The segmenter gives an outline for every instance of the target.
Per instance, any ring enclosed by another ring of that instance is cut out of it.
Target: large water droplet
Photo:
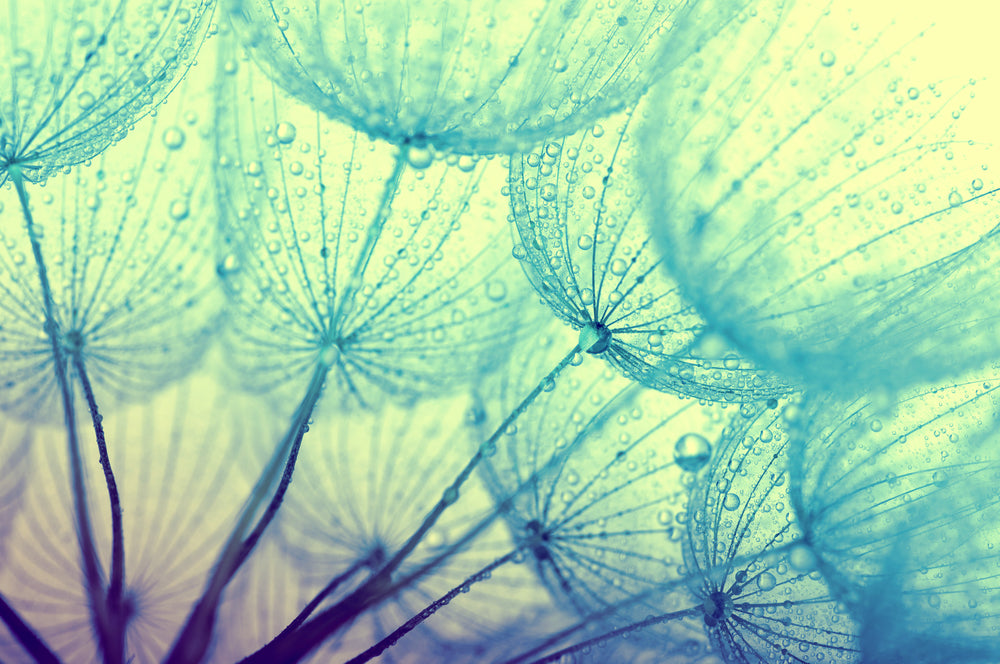
[[[170,127],[164,131],[162,138],[164,146],[171,150],[176,150],[180,148],[184,145],[186,137],[183,131],[177,127]]]
[[[696,472],[705,466],[711,455],[711,446],[708,440],[699,434],[688,433],[681,437],[674,446],[674,461],[684,470],[690,472]]]

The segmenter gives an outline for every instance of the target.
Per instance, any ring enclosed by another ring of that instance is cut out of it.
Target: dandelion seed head
[[[641,142],[660,157],[643,162],[644,181],[656,219],[652,228],[664,251],[668,269],[709,324],[742,354],[801,383],[847,395],[878,386],[890,390],[964,370],[993,359],[998,318],[986,267],[996,258],[998,209],[987,145],[976,141],[965,118],[979,102],[975,83],[951,71],[940,82],[927,73],[937,71],[922,33],[871,23],[852,29],[851,3],[829,9],[809,3],[792,8],[777,29],[759,34],[752,23],[716,37],[682,69],[669,75],[648,100],[654,111]]]
[[[242,39],[278,83],[316,109],[399,145],[421,136],[440,149],[469,153],[508,151],[571,132],[635,100],[660,73],[676,65],[696,49],[704,38],[753,3],[742,0],[716,0],[670,4],[634,0],[612,3],[551,2],[547,0],[520,2],[384,2],[353,6],[332,2],[287,2],[277,14],[264,2],[233,0],[225,4]]]
[[[207,100],[197,92],[198,76],[179,87],[177,100],[162,107],[159,114],[106,152],[42,188],[28,188],[28,199],[45,271],[52,290],[54,329],[46,329],[44,296],[24,219],[0,231],[0,312],[0,357],[5,365],[4,382],[0,387],[0,408],[33,421],[62,421],[52,344],[54,337],[72,373],[75,358],[80,358],[104,408],[117,401],[138,400],[189,372],[197,363],[217,330],[223,300],[214,273],[214,227],[209,215],[207,145],[200,135],[206,124],[181,120],[185,110]],[[21,207],[15,188],[10,184],[0,190],[5,219],[16,220]],[[178,119],[189,135],[187,141],[173,149],[160,139]]]
[[[997,638],[995,626],[985,617],[995,610],[995,555],[997,503],[994,490],[1000,471],[996,457],[995,425],[1000,406],[996,393],[996,366],[967,375],[955,383],[924,385],[909,391],[887,406],[867,397],[844,400],[818,395],[807,405],[793,450],[796,509],[807,528],[818,565],[825,570],[837,592],[863,618],[878,587],[893,587],[896,595],[888,602],[907,617],[907,631],[929,633],[946,623],[949,637]]]
[[[330,369],[327,390],[342,395],[327,401],[346,405],[369,402],[387,394],[405,399],[453,388],[475,377],[530,329],[514,313],[526,290],[503,246],[504,220],[489,192],[498,190],[502,177],[499,160],[479,159],[463,168],[446,157],[414,168],[411,156],[326,119],[275,86],[250,63],[244,63],[220,82],[218,179],[222,192],[225,253],[218,267],[230,300],[228,339],[231,367],[239,382],[263,391],[283,386],[301,390],[294,377],[312,372],[319,362]],[[227,106],[230,93],[246,101],[235,111]]]
[[[190,65],[208,29],[213,3],[203,0],[177,0],[168,3],[154,2],[102,3],[89,0],[68,7],[60,3],[4,3],[4,28],[0,37],[0,144],[0,182],[12,164],[20,165],[27,180],[38,183],[63,168],[84,162],[125,137],[134,123],[161,103]]]
[[[696,403],[644,388],[621,376],[595,357],[586,357],[582,364],[560,378],[520,419],[515,430],[509,430],[485,462],[483,475],[497,502],[511,505],[504,515],[514,538],[524,552],[524,562],[546,586],[557,603],[584,616],[604,610],[601,626],[624,624],[683,607],[685,594],[660,591],[661,584],[677,580],[683,561],[682,542],[685,487],[682,470],[672,454],[671,444],[683,435],[715,436],[715,421]],[[553,361],[552,356],[562,349],[562,334],[540,341],[533,353],[513,359],[507,372],[492,380],[486,406],[502,414],[504,405],[520,397],[525,386]],[[669,634],[691,636],[688,625],[678,624],[662,628]]]
[[[857,643],[858,627],[831,591],[817,566],[792,507],[788,478],[788,433],[781,410],[760,406],[733,413],[707,466],[695,478],[687,505],[688,526],[685,537],[685,565],[694,575],[689,588],[700,603],[701,620],[715,652],[726,662],[781,662],[793,651],[797,662],[860,662]]]
[[[511,157],[509,193],[515,245],[514,254],[537,291],[556,316],[579,330],[580,349],[601,357],[637,381],[654,388],[678,394],[726,401],[772,397],[788,390],[780,382],[738,357],[719,335],[714,335],[661,266],[666,256],[650,235],[645,193],[636,176],[637,165],[650,158],[632,130],[647,107],[642,104],[569,137],[548,143],[531,152]]]

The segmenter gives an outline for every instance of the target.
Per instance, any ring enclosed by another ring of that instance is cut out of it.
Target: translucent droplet
[[[820,62],[822,66],[827,67],[832,67],[836,62],[836,57],[835,53],[829,50],[826,50],[821,53],[820,58]]]
[[[496,281],[492,281],[486,285],[486,294],[487,298],[495,302],[503,301],[507,294],[506,284],[502,281]]]
[[[951,207],[957,207],[961,205],[964,201],[963,197],[957,190],[953,190],[949,195],[948,202]]]
[[[183,131],[177,127],[170,127],[164,131],[162,138],[164,146],[171,150],[176,150],[180,148],[184,145],[186,137]]]
[[[296,135],[296,130],[295,126],[287,122],[279,122],[276,128],[276,136],[279,142],[283,144],[288,144],[294,142]]]
[[[541,198],[546,201],[551,202],[556,200],[557,196],[557,190],[555,185],[550,183],[542,186],[539,193]]]
[[[769,572],[762,572],[757,578],[757,586],[762,591],[769,591],[776,587],[777,583],[776,578]]]
[[[711,455],[711,446],[708,440],[699,434],[688,433],[681,437],[674,446],[674,461],[684,470],[690,472],[696,472],[706,465]]]
[[[723,506],[726,510],[730,511],[734,511],[738,509],[741,503],[739,496],[734,493],[728,493],[725,498],[723,502]]]
[[[410,145],[407,150],[406,158],[409,165],[414,168],[420,170],[425,169],[433,163],[433,154],[430,148],[424,146]]]
[[[170,204],[169,211],[170,217],[176,221],[184,221],[189,215],[189,207],[187,201],[183,199],[177,199]]]
[[[578,242],[578,247],[582,250],[588,250],[592,248],[594,243],[593,237],[588,234],[584,234],[579,237]]]

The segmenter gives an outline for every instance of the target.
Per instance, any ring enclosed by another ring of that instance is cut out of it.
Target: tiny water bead
[[[168,149],[175,150],[181,148],[184,144],[186,137],[185,133],[180,128],[174,127],[170,127],[164,131],[162,137],[163,143]]]
[[[715,36],[685,68],[671,74],[649,97],[650,121],[640,136],[644,149],[658,156],[642,160],[642,186],[658,219],[652,229],[664,253],[665,267],[706,322],[746,357],[805,386],[851,395],[873,388],[894,390],[977,366],[996,358],[1000,313],[991,280],[1000,245],[1000,183],[989,169],[989,145],[977,140],[975,122],[966,117],[984,94],[983,87],[962,74],[938,82],[929,76],[938,61],[926,34],[872,21],[854,29],[851,4],[796,3],[785,21],[762,42],[749,23]],[[746,48],[755,48],[763,66],[746,69]],[[912,12],[930,25],[938,16]]]
[[[438,149],[469,153],[506,152],[572,132],[637,99],[651,82],[693,53],[705,37],[756,3],[745,0],[719,0],[672,5],[635,0],[606,3],[484,0],[471,4],[462,0],[408,2],[393,0],[350,6],[330,0],[285,2],[278,14],[268,2],[227,0],[224,5],[244,43],[287,91],[328,116],[349,122],[354,128],[403,146],[411,138],[422,137]]]
[[[580,348],[605,359],[629,377],[655,389],[707,399],[730,400],[767,398],[783,393],[787,388],[719,343],[707,343],[703,323],[698,313],[684,300],[674,282],[661,270],[664,257],[650,236],[643,192],[633,170],[643,159],[642,144],[635,139],[633,128],[646,106],[642,104],[604,121],[601,125],[557,141],[547,142],[532,152],[511,156],[509,193],[515,246],[513,252],[533,285],[556,316],[580,331]]]

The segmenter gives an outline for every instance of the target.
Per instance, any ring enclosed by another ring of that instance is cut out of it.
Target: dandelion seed
[[[858,627],[831,592],[826,580],[815,564],[790,499],[788,473],[788,432],[782,409],[757,408],[735,414],[724,432],[712,461],[694,484],[688,504],[689,525],[685,541],[685,564],[697,580],[690,587],[701,607],[701,618],[715,652],[727,662],[859,662],[857,639]]]
[[[229,2],[230,13],[241,37],[280,85],[316,109],[368,133],[398,144],[426,142],[442,150],[484,153],[522,149],[541,140],[567,134],[635,100],[660,73],[670,69],[699,47],[704,39],[753,4],[744,0],[712,0],[671,5],[633,1],[608,3],[530,1],[515,4],[493,0],[471,4],[463,2],[402,2],[394,1],[354,7],[334,2],[290,2],[276,12],[267,2]]]
[[[664,254],[650,236],[644,189],[635,176],[636,165],[649,158],[632,128],[648,110],[648,106],[641,102],[637,108],[601,122],[599,132],[593,129],[545,145],[531,153],[511,157],[510,192],[517,250],[515,254],[538,292],[558,317],[580,331],[581,340],[594,338],[587,352],[602,356],[630,378],[651,387],[678,394],[718,400],[765,399],[788,391],[780,382],[741,360],[706,333],[704,322],[663,269]]]
[[[195,163],[196,141],[185,152],[160,144],[155,121],[147,132],[139,132],[71,178],[61,178],[56,186],[61,198],[43,194],[30,198],[25,183],[32,166],[26,162],[6,162],[4,178],[13,184],[0,191],[0,204],[22,212],[25,227],[4,236],[0,257],[0,271],[5,277],[0,288],[0,354],[9,372],[0,392],[0,408],[40,421],[61,415],[67,437],[76,526],[93,623],[102,655],[113,662],[123,657],[127,613],[122,509],[99,407],[105,397],[138,398],[189,371],[204,350],[221,304],[204,240],[212,236],[193,219],[171,219],[169,198],[201,203],[197,168],[190,168],[187,177],[168,174],[165,169],[187,159]],[[96,549],[76,413],[79,396],[87,403],[110,505],[112,541],[110,568],[106,573]]]
[[[988,146],[972,142],[966,119],[974,92],[986,92],[961,74],[936,83],[926,72],[936,70],[915,29],[848,30],[850,7],[798,6],[759,51],[744,51],[738,34],[720,34],[688,68],[660,86],[651,107],[666,121],[651,121],[642,141],[661,158],[644,161],[651,208],[659,215],[654,230],[662,242],[670,271],[713,329],[758,363],[819,389],[851,394],[877,386],[890,391],[976,366],[995,357],[998,317],[991,279],[998,240],[997,184],[986,168]]]
[[[998,507],[996,488],[1000,470],[996,456],[996,426],[999,409],[995,367],[966,376],[955,384],[920,386],[890,406],[868,398],[844,401],[818,396],[801,412],[800,437],[794,449],[795,499],[818,559],[839,594],[862,617],[871,618],[873,595],[879,588],[894,588],[894,595],[880,602],[906,617],[906,633],[944,636],[948,641],[964,640],[970,648],[983,639],[997,639],[992,617],[997,612],[996,569],[1000,559],[995,550]],[[876,417],[883,426],[869,426]]]
[[[632,620],[678,608],[666,594],[652,591],[668,580],[677,578],[683,559],[685,472],[675,461],[671,446],[683,435],[714,436],[712,419],[696,404],[638,386],[616,374],[600,362],[589,360],[545,394],[519,421],[518,428],[484,464],[482,473],[497,501],[511,507],[503,513],[514,537],[524,551],[525,563],[533,569],[558,602],[583,615],[611,607],[636,596],[645,597],[612,614],[616,620]],[[524,392],[522,384],[536,373],[531,367],[551,363],[552,348],[560,349],[558,338],[526,357],[514,361],[493,402],[500,408]]]
[[[61,3],[5,2],[3,10],[4,29],[0,41],[0,88],[4,91],[0,106],[0,184],[7,181],[9,165],[17,165],[27,180],[39,183],[59,169],[85,162],[124,137],[134,123],[158,105],[182,77],[195,56],[209,24],[213,3],[205,0],[175,0],[171,2],[127,2],[75,4],[72,9]]]
[[[221,184],[228,246],[235,268],[221,270],[230,298],[231,322],[226,346],[241,383],[263,391],[290,384],[298,391],[320,361],[330,366],[330,388],[345,406],[377,399],[382,392],[406,398],[448,390],[479,375],[520,333],[512,306],[518,299],[518,279],[497,236],[502,230],[502,218],[485,194],[499,164],[482,162],[468,174],[442,163],[416,172],[394,157],[392,148],[341,128],[281,92],[247,62],[225,82],[224,115],[220,115]],[[296,126],[294,142],[283,143],[277,135],[283,123]],[[234,112],[227,100],[244,99]]]
[[[374,142],[327,119],[283,93],[251,65],[223,55],[216,120],[219,126],[218,182],[228,253],[219,267],[231,302],[227,344],[229,364],[243,383],[265,391],[283,386],[304,392],[237,525],[227,540],[212,579],[167,659],[171,664],[200,660],[208,647],[214,615],[222,592],[278,512],[313,412],[327,383],[327,401],[341,408],[371,404],[387,395],[406,401],[422,394],[444,394],[489,368],[531,328],[514,316],[520,299],[516,275],[499,239],[501,228],[491,200],[476,193],[490,178],[489,161],[467,171],[441,162],[420,169],[408,167],[404,153],[386,144]],[[294,140],[284,142],[277,133],[283,122],[296,127]],[[406,556],[406,545],[393,556]],[[231,101],[242,100],[234,112]]]
[[[138,400],[191,370],[217,330],[222,301],[214,270],[213,234],[203,182],[209,177],[200,140],[191,137],[185,149],[171,150],[159,142],[163,127],[177,110],[167,106],[160,115],[89,165],[35,190],[30,202],[33,226],[50,290],[56,339],[70,368],[79,359],[103,407],[121,400]],[[0,358],[5,368],[0,393],[0,407],[23,418],[54,422],[63,419],[52,341],[46,330],[46,294],[40,284],[32,244],[21,224],[0,230],[0,311],[4,320],[0,329]],[[20,204],[14,188],[0,190],[5,219],[15,220]],[[205,127],[186,126],[191,135]]]

